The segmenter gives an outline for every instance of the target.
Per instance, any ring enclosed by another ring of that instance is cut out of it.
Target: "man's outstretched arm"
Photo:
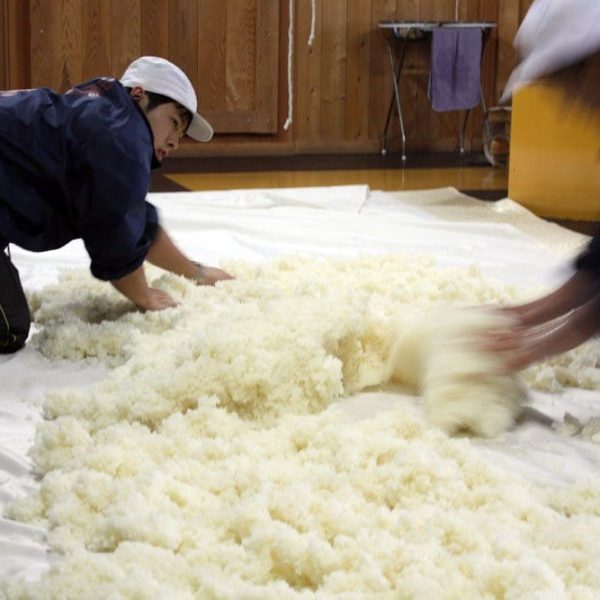
[[[231,279],[233,277],[223,270],[218,268],[205,266],[190,260],[180,251],[167,234],[160,225],[155,239],[147,254],[147,260],[154,265],[171,272],[177,274],[193,279],[199,283],[205,285],[214,285],[217,281]]]

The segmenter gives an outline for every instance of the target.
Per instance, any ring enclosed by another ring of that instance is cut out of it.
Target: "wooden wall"
[[[485,48],[482,78],[487,105],[495,104],[515,60],[512,40],[531,0],[393,0],[316,0],[315,38],[312,46],[307,45],[312,17],[310,0],[294,0],[293,87],[293,124],[284,131],[288,111],[288,30],[290,19],[288,0],[0,0],[0,49],[4,50],[0,70],[0,89],[48,85],[63,90],[92,75],[120,75],[127,64],[140,54],[159,54],[181,65],[197,87],[201,110],[213,123],[218,134],[209,145],[187,144],[179,151],[182,155],[353,152],[378,152],[392,87],[386,45],[377,25],[382,19],[453,21],[457,5],[459,19],[498,22]],[[456,113],[436,113],[431,110],[426,94],[429,69],[429,44],[420,42],[409,45],[401,90],[409,150],[455,150],[460,116]],[[467,148],[481,146],[481,113],[475,109],[467,131]],[[399,128],[394,120],[391,132],[396,136]]]

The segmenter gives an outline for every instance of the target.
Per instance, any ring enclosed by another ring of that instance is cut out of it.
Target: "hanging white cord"
[[[293,121],[293,53],[294,31],[294,0],[289,0],[289,15],[288,42],[288,67],[287,71],[288,77],[288,115],[283,127],[287,132]],[[309,38],[307,44],[312,47],[315,35],[316,11],[316,0],[311,0],[311,6],[312,10],[311,19],[311,28]]]
[[[307,42],[309,47],[312,47],[315,35],[316,12],[316,0],[311,0],[311,7],[312,11],[311,16],[311,25],[310,34]]]
[[[294,27],[294,0],[289,0],[289,17],[288,40],[288,100],[288,116],[283,127],[286,132],[288,130],[293,121],[293,49]]]

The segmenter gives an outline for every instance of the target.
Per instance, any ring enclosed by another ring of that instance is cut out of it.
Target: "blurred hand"
[[[497,354],[500,359],[501,366],[499,370],[499,374],[505,375],[517,372],[527,367],[533,362],[542,358],[542,356],[536,356],[536,348],[540,349],[535,342],[534,328],[515,327],[511,330],[490,332],[488,337],[483,341],[481,346],[484,351],[491,352]]]
[[[569,350],[581,344],[600,330],[599,301],[595,299],[565,314],[545,322],[534,325],[520,325],[504,330],[490,331],[481,344],[482,350],[499,354],[503,366],[503,372],[507,374],[521,370],[536,362]]]

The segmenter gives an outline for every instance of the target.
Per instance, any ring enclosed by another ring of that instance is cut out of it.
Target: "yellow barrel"
[[[600,115],[577,103],[570,102],[563,92],[548,83],[540,82],[523,88],[514,97],[513,102],[510,147],[509,178],[509,197],[541,216],[562,219],[600,221]]]

